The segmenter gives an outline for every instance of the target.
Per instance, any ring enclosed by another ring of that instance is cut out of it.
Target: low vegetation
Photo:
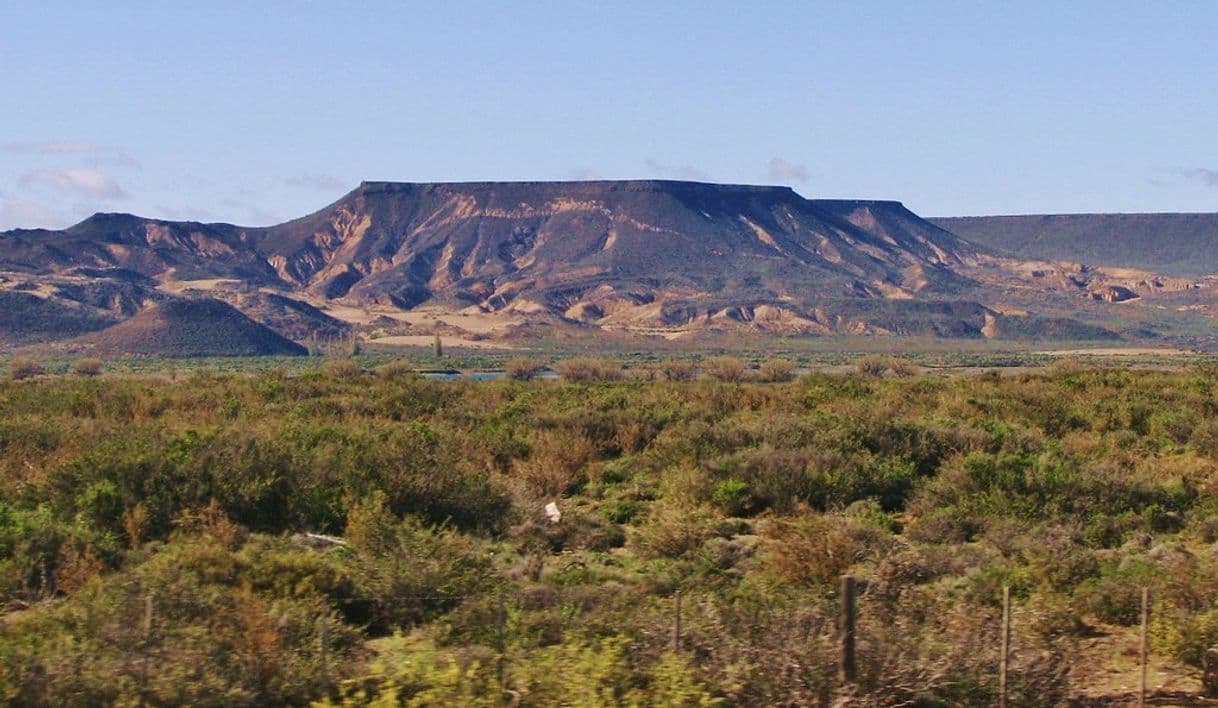
[[[758,380],[732,376],[686,381],[680,366],[659,365],[668,381],[625,381],[617,363],[583,358],[557,365],[562,381],[430,381],[386,369],[373,374],[349,359],[290,375],[276,369],[253,375],[193,371],[177,376],[48,376],[0,384],[0,703],[25,705],[160,704],[266,704],[553,705],[995,705],[1000,588],[1012,587],[1017,621],[1011,684],[1013,705],[1059,705],[1099,675],[1079,657],[1084,641],[1137,624],[1141,586],[1151,587],[1156,603],[1150,643],[1156,657],[1178,667],[1199,666],[1218,630],[1218,387],[1212,368],[1160,371],[1069,367],[1001,376],[900,377],[889,359],[878,373],[791,376],[786,365],[763,363]],[[848,687],[837,678],[835,619],[839,575],[860,578],[858,679]],[[673,642],[676,592],[682,597],[681,635]]]
[[[555,366],[557,372],[564,380],[572,382],[608,382],[621,380],[624,376],[624,372],[620,363],[612,359],[580,358],[564,359]]]
[[[729,356],[721,356],[708,359],[703,362],[703,370],[708,377],[721,382],[740,382],[745,379],[748,371],[747,363],[740,358]]]
[[[23,357],[14,358],[9,364],[8,369],[8,377],[14,380],[21,380],[35,377],[44,374],[45,370],[42,364],[35,360]]]
[[[99,376],[104,370],[104,364],[101,359],[85,357],[73,361],[70,368],[71,372],[77,375],[84,376]]]
[[[524,381],[531,380],[535,378],[545,371],[546,365],[542,362],[534,359],[524,358],[515,358],[508,361],[505,365],[505,372],[507,376],[514,380]]]

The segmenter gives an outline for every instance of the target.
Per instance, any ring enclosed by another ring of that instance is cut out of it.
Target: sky
[[[806,197],[898,199],[925,216],[1034,213],[1218,211],[1218,2],[916,2],[723,2],[696,0],[516,2],[406,1],[74,2],[3,0],[0,4],[0,227],[64,227],[98,211],[254,225],[275,223],[316,211],[366,180],[430,181],[664,178],[790,186]]]

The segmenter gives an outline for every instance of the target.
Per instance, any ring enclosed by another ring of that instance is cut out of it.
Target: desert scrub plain
[[[685,381],[689,367],[661,361],[641,380],[604,361],[567,365],[574,380],[424,381],[402,365],[371,370],[350,362],[302,371],[138,373],[23,373],[0,383],[0,702],[27,705],[168,704],[493,705],[984,705],[996,702],[1001,588],[1011,586],[1014,605],[1011,705],[1058,705],[1124,694],[1134,685],[1141,586],[1152,589],[1152,681],[1194,691],[1205,648],[1218,641],[1218,370],[1204,364],[1167,371],[1060,366],[995,375],[928,377],[907,363],[869,359],[855,373],[794,375],[785,363],[759,374],[719,360],[722,377]],[[857,680],[844,685],[837,676],[836,616],[840,575],[859,578]],[[680,636],[673,633],[678,592],[682,609]],[[553,522],[544,509],[552,501],[562,514]]]

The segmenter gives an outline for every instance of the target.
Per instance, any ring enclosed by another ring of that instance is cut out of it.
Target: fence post
[[[1011,624],[1010,587],[1004,585],[1002,599],[1002,615],[1000,669],[1000,685],[999,704],[1000,708],[1007,708],[1008,702],[1008,682]]]
[[[1203,685],[1206,697],[1218,697],[1218,647],[1212,647],[1207,648],[1203,656]]]
[[[672,642],[672,648],[674,652],[680,651],[680,643],[682,631],[681,622],[682,594],[680,590],[676,590],[674,594],[674,620]]]
[[[498,594],[497,603],[496,638],[497,650],[496,669],[498,685],[502,688],[505,684],[505,663],[506,659],[505,652],[505,644],[506,607],[504,595],[502,591]]]
[[[146,705],[147,687],[149,675],[149,667],[152,642],[153,616],[153,597],[151,593],[146,593],[144,597],[144,611],[143,622],[142,663],[140,679],[140,706]]]
[[[320,616],[319,639],[319,653],[321,677],[324,686],[326,686],[328,691],[329,682],[328,669],[328,652],[329,636],[328,619],[325,613]]]
[[[845,683],[853,683],[856,677],[855,636],[856,610],[855,606],[856,594],[856,584],[854,576],[846,575],[841,578],[841,603],[840,626],[841,637],[840,668],[841,680]]]
[[[1138,707],[1144,707],[1146,703],[1148,656],[1148,625],[1150,606],[1150,591],[1149,587],[1143,587],[1141,595],[1141,618],[1139,651],[1140,661],[1140,669]]]

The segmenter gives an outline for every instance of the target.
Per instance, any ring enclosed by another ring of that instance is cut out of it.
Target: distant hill
[[[106,328],[116,323],[118,318],[99,312],[93,308],[63,300],[46,298],[27,292],[12,290],[0,290],[0,344],[11,345],[22,345],[69,337]]]
[[[977,245],[1019,258],[1032,259],[1067,260],[1095,265],[1137,268],[1171,275],[1190,276],[1218,273],[1218,213],[1152,213],[1148,214],[1077,214],[933,218],[929,221]]]
[[[213,299],[167,301],[151,307],[126,320],[105,329],[68,340],[61,346],[70,350],[89,354],[185,357],[296,355],[308,354],[305,348],[252,320],[228,304]]]

